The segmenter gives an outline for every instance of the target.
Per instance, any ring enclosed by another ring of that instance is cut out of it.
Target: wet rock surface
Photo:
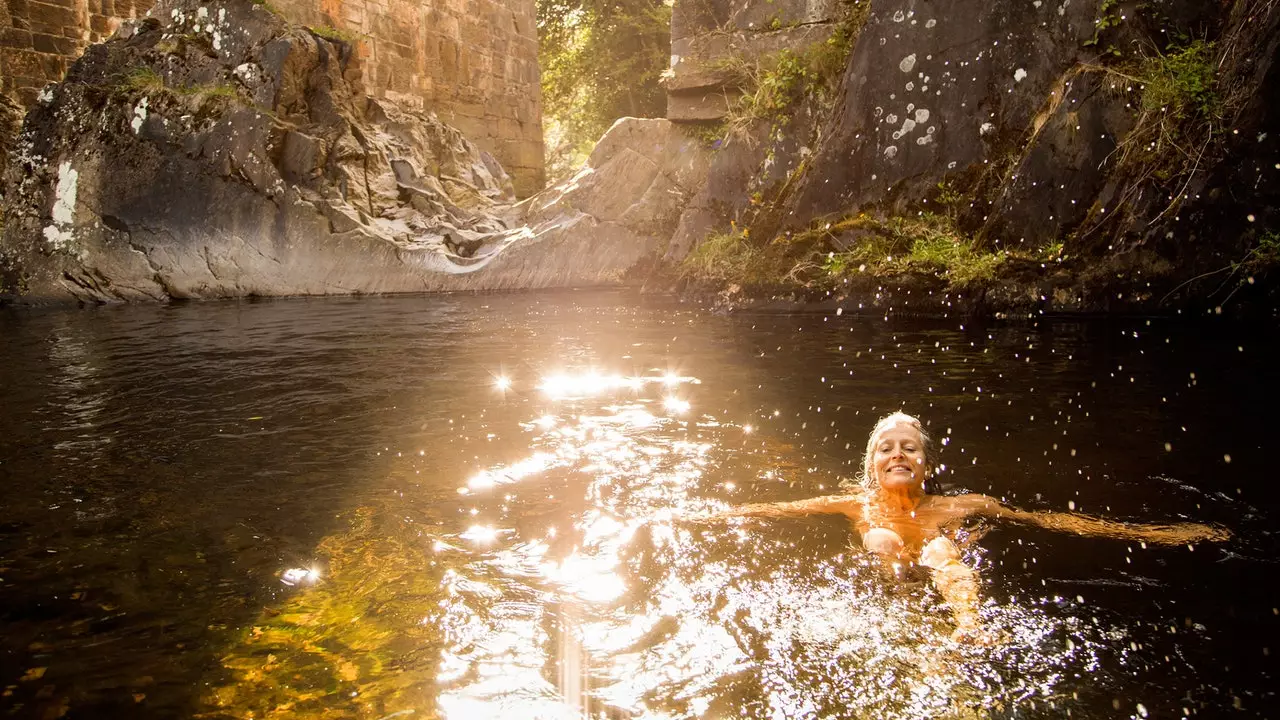
[[[756,208],[701,203],[698,229],[671,243],[682,253],[699,242],[698,232],[744,229],[761,244],[843,219],[939,217],[981,252],[1013,251],[996,277],[963,290],[906,276],[852,278],[833,291],[782,287],[798,299],[850,297],[865,309],[913,306],[924,312],[948,313],[962,293],[971,312],[1062,312],[1173,311],[1188,304],[1203,309],[1248,299],[1273,307],[1278,277],[1259,261],[1280,227],[1280,121],[1275,106],[1280,14],[1272,3],[1251,0],[1215,6],[1178,0],[1147,4],[1116,2],[894,1],[872,3],[843,71],[834,105],[806,131],[798,116],[774,123],[764,153],[736,165],[715,157],[707,186],[724,183],[762,194]],[[1207,91],[1182,68],[1159,78],[1167,87],[1148,90],[1154,68],[1194,42],[1202,42],[1211,65]],[[848,252],[860,243],[854,233],[831,237],[820,251]],[[735,295],[768,305],[775,288],[740,289]],[[1151,106],[1147,92],[1172,94],[1170,107]],[[786,168],[787,177],[763,183],[762,176]],[[1172,107],[1195,94],[1195,106]]]
[[[5,221],[0,271],[8,298],[22,302],[155,300],[224,297],[511,289],[614,283],[667,240],[680,190],[676,175],[662,172],[662,157],[694,157],[654,146],[653,137],[635,147],[616,146],[619,158],[599,149],[575,189],[548,192],[574,198],[573,208],[535,197],[516,205],[510,179],[496,160],[433,116],[368,99],[351,67],[349,45],[288,24],[263,7],[249,2],[201,3],[180,1],[157,6],[155,16],[127,26],[110,41],[90,48],[61,84],[48,87],[15,143],[6,175]]]

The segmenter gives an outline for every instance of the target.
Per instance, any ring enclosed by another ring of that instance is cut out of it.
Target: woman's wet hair
[[[934,492],[933,475],[936,468],[936,451],[932,440],[919,419],[903,412],[897,411],[881,418],[876,424],[869,435],[863,458],[863,464],[859,475],[854,482],[842,482],[841,485],[858,486],[869,488],[875,487],[873,461],[879,435],[885,430],[900,424],[905,424],[913,428],[919,433],[922,443],[925,465],[925,490],[928,494]]]

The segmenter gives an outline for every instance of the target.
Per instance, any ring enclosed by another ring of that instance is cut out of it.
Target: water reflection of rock
[[[328,536],[317,549],[327,560],[317,579],[300,581],[295,593],[278,606],[267,608],[219,661],[225,678],[206,693],[198,718],[380,718],[400,710],[428,708],[434,704],[434,673],[442,647],[440,588],[447,569],[435,559],[430,539],[420,527],[406,527],[369,506],[352,512],[350,531]]]

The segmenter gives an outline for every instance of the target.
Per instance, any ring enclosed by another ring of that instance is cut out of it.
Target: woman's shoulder
[[[997,512],[1001,506],[998,500],[986,495],[975,493],[945,496],[931,495],[927,497],[931,507],[940,510],[945,510],[956,513],[977,514]]]

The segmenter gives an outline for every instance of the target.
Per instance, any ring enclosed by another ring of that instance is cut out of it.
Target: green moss
[[[1216,90],[1216,74],[1217,66],[1213,44],[1195,40],[1190,44],[1144,59],[1138,73],[1144,85],[1141,108],[1147,112],[1157,112],[1176,121],[1191,118],[1215,118],[1221,115],[1220,103]]]
[[[963,287],[994,280],[1006,259],[1006,254],[975,250],[971,239],[957,231],[950,218],[930,213],[922,213],[913,217],[876,218],[862,214],[833,223],[824,223],[821,230],[812,230],[795,238],[797,242],[805,243],[826,240],[828,244],[851,231],[861,231],[858,240],[843,251],[829,250],[822,265],[826,282],[837,282],[845,276],[857,273],[869,273],[875,275],[891,275],[909,272],[934,273],[954,286]]]
[[[698,245],[682,263],[679,269],[680,277],[698,282],[721,283],[736,283],[753,287],[776,285],[784,281],[796,264],[785,248],[775,244],[761,245],[750,240],[746,231],[733,228],[728,232],[711,235]]]
[[[357,33],[348,30],[325,26],[307,26],[307,29],[317,36],[331,40],[343,42],[352,45],[358,44],[362,36]]]
[[[726,135],[726,124],[721,121],[703,123],[682,123],[678,126],[684,134],[696,140],[705,147],[715,150],[720,147]]]
[[[694,280],[757,287],[797,286],[812,287],[834,286],[850,275],[865,273],[884,277],[904,273],[932,273],[959,288],[994,281],[1010,254],[976,250],[971,239],[958,231],[948,217],[925,212],[910,217],[878,218],[863,214],[817,223],[806,230],[762,244],[751,240],[746,232],[737,229],[708,237],[681,265],[681,276]],[[1048,252],[1024,258],[1046,261],[1056,258],[1061,249],[1060,244]]]
[[[174,88],[174,92],[187,98],[194,99],[198,105],[205,101],[211,99],[235,99],[239,97],[239,93],[234,86],[226,83],[207,84]]]
[[[1255,272],[1280,266],[1280,231],[1270,230],[1261,235],[1256,244],[1250,251],[1242,264],[1248,272]]]

